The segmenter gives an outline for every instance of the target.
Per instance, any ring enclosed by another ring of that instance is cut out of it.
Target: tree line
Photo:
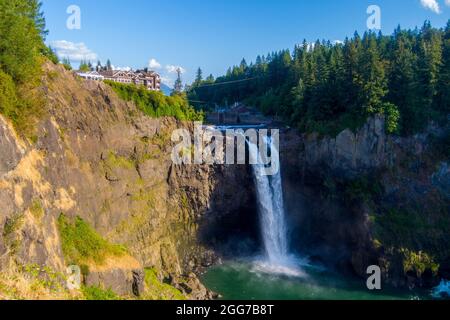
[[[188,98],[196,102],[198,108],[211,109],[215,104],[228,105],[238,101],[257,107],[267,115],[281,117],[290,124],[306,132],[314,131],[325,134],[335,134],[346,128],[356,129],[364,123],[368,116],[376,114],[385,114],[387,121],[387,130],[392,133],[411,134],[423,130],[431,120],[438,121],[447,121],[450,110],[450,19],[445,28],[439,29],[433,28],[427,20],[420,29],[405,30],[398,27],[392,35],[386,36],[380,33],[368,32],[361,36],[357,33],[341,43],[332,43],[328,41],[305,42],[296,46],[292,52],[284,50],[257,57],[254,63],[249,64],[243,59],[240,64],[229,69],[225,75],[215,79],[211,76],[203,80],[201,68],[197,73],[196,81],[188,88]]]

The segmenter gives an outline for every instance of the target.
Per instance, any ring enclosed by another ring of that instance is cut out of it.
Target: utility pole
[[[174,92],[177,93],[181,93],[183,88],[182,84],[182,80],[181,77],[182,72],[180,68],[177,68],[176,73],[177,71],[177,78],[174,85]]]

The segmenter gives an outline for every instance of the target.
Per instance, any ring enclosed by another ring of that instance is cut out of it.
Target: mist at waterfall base
[[[203,283],[211,290],[220,294],[224,299],[289,300],[318,300],[323,299],[356,300],[360,299],[367,300],[381,299],[385,300],[404,299],[420,299],[429,298],[429,292],[414,292],[394,290],[368,291],[365,281],[359,279],[347,278],[320,267],[309,264],[307,259],[290,254],[288,245],[287,232],[283,199],[282,181],[280,169],[277,174],[270,176],[264,174],[264,165],[257,164],[252,166],[253,176],[257,197],[261,236],[263,248],[263,254],[255,257],[240,258],[239,260],[228,261],[221,265],[211,268],[203,277]],[[267,137],[265,141],[267,147],[271,152],[271,161],[279,161],[279,153],[271,138]],[[262,163],[260,152],[257,145],[248,142],[249,155],[258,158],[258,163]]]

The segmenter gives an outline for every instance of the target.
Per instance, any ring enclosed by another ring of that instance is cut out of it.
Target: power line
[[[249,78],[245,79],[230,81],[217,83],[205,85],[193,87],[192,89],[200,88],[205,87],[219,86],[224,85],[235,83],[243,82],[253,80],[258,78],[260,77],[252,77],[254,78]]]
[[[204,101],[193,100],[187,99],[189,102],[200,103],[210,103],[211,101],[210,102]]]

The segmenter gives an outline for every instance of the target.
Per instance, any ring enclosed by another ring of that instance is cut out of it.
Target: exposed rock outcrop
[[[389,166],[393,161],[393,151],[391,139],[385,133],[383,117],[377,116],[372,118],[359,130],[355,133],[348,129],[342,132],[335,138],[325,138],[321,139],[316,135],[306,135],[304,143],[304,153],[305,161],[307,166],[322,166],[327,167],[337,173],[348,177],[367,172],[369,170]]]
[[[281,142],[285,193],[293,243],[301,253],[306,253],[341,270],[346,270],[364,277],[368,266],[374,264],[382,267],[385,281],[396,286],[430,286],[437,283],[440,277],[448,277],[450,269],[450,204],[448,196],[449,179],[446,152],[435,147],[443,144],[437,140],[448,137],[448,128],[431,126],[425,133],[410,137],[398,137],[385,134],[383,117],[373,117],[357,133],[346,130],[334,138],[300,134],[291,130],[284,133]]]
[[[20,145],[20,141],[15,134],[8,123],[2,118],[0,118],[0,135],[2,138],[0,141],[0,149],[3,151],[0,154],[0,179],[3,175],[12,170],[17,166],[24,154],[24,147]]]

